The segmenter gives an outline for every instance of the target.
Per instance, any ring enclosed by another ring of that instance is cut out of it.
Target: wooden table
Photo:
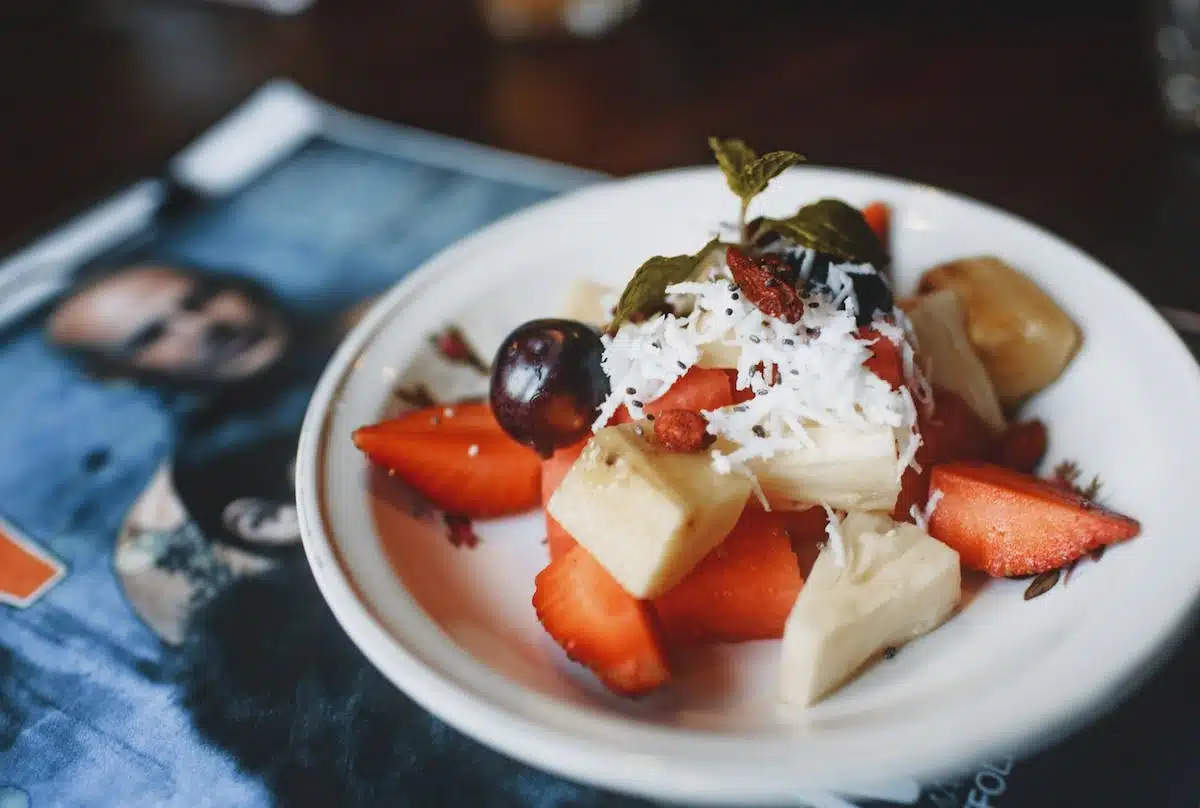
[[[287,76],[335,103],[370,115],[619,174],[707,161],[706,135],[735,133],[764,148],[785,147],[805,152],[814,162],[886,172],[961,191],[1027,216],[1078,243],[1119,270],[1156,301],[1200,309],[1194,270],[1200,262],[1200,168],[1189,168],[1161,122],[1146,9],[1139,3],[1090,4],[1012,0],[966,14],[949,2],[860,2],[648,0],[640,16],[605,40],[518,47],[491,40],[469,0],[324,0],[297,18],[279,18],[196,0],[95,0],[89,2],[13,3],[0,15],[0,75],[4,75],[0,155],[0,246],[9,250],[91,201],[151,171],[271,76]]]

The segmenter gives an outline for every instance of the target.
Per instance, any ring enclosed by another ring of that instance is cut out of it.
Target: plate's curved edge
[[[718,803],[747,798],[744,790],[733,795],[709,782],[696,793],[682,793],[677,784],[667,788],[655,788],[655,765],[648,766],[641,777],[627,769],[617,772],[597,770],[594,759],[584,766],[569,760],[580,751],[580,741],[552,733],[546,737],[544,729],[468,692],[467,709],[451,710],[437,696],[464,694],[443,676],[424,668],[419,660],[407,653],[363,602],[325,529],[324,514],[309,507],[321,501],[322,463],[329,411],[347,378],[347,370],[378,333],[396,308],[440,268],[450,265],[485,238],[493,238],[505,229],[519,227],[525,218],[562,202],[562,198],[541,204],[498,223],[441,252],[384,296],[340,346],[318,385],[304,423],[298,450],[297,497],[305,549],[310,558],[319,589],[352,639],[376,667],[422,705],[462,731],[499,750],[531,764],[588,784],[667,799],[683,798]],[[1194,364],[1191,354],[1163,317],[1127,282],[1084,251],[1047,230],[1020,217],[953,192],[882,176],[815,167],[810,172],[847,178],[876,180],[905,191],[924,188],[1024,227],[1070,251],[1136,299],[1188,362]],[[1074,710],[1033,723],[1040,736],[1037,747],[1071,731],[1087,712]],[[566,742],[576,753],[556,748],[551,756],[511,744],[502,730],[523,732],[555,744]],[[567,195],[573,199],[610,191],[614,185],[664,180],[679,174],[713,171],[687,168],[590,187]],[[385,644],[393,646],[393,663],[402,658],[411,680],[401,683],[375,649]],[[798,793],[783,795],[769,789],[760,797],[776,803],[795,803]],[[960,756],[945,766],[927,770],[923,775],[934,775],[969,761]],[[1151,644],[1141,662],[1168,648]],[[1113,684],[1109,691],[1129,692],[1133,684]],[[991,747],[997,752],[1006,740],[994,735]],[[1171,625],[1178,635],[1186,621],[1180,618]],[[815,793],[811,796],[819,805],[827,795]],[[1192,604],[1179,611],[1190,613]]]

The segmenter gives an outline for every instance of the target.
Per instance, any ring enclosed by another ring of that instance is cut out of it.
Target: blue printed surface
[[[69,576],[40,601],[25,611],[0,607],[0,790],[5,803],[40,808],[175,806],[267,806],[273,799],[256,777],[242,774],[226,751],[201,740],[181,705],[174,674],[177,652],[145,624],[127,598],[114,568],[114,542],[128,512],[161,464],[176,451],[182,424],[196,397],[171,397],[142,385],[92,379],[48,341],[41,317],[34,317],[0,336],[0,474],[0,514],[67,563]],[[286,307],[311,322],[326,322],[397,281],[438,250],[487,223],[571,186],[566,172],[561,185],[535,188],[427,165],[317,140],[307,145],[230,198],[216,201],[171,227],[148,250],[148,258],[256,278]],[[333,340],[312,352],[268,405],[229,415],[206,432],[216,452],[264,434],[297,430],[311,389]]]

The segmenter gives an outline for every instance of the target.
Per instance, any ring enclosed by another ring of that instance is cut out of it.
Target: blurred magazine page
[[[191,614],[218,597],[233,581],[301,560],[289,467],[309,392],[341,335],[373,298],[442,248],[508,213],[597,179],[597,175],[360,118],[318,102],[290,84],[268,85],[169,164],[161,176],[147,178],[0,264],[0,427],[0,564],[0,804],[46,806],[266,806],[275,802],[246,763],[197,735],[179,683]]]

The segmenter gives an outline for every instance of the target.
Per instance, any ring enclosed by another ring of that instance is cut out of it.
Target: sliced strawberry
[[[560,449],[542,463],[542,479],[541,488],[543,509],[586,445],[588,440],[583,440],[571,446]],[[554,560],[566,554],[576,545],[575,540],[556,520],[547,513],[546,518],[547,541],[550,558]]]
[[[539,501],[541,484],[541,461],[533,451],[513,441],[496,426],[485,427],[482,422],[461,426],[451,418],[436,425],[417,418],[408,420],[398,419],[360,428],[352,436],[356,446],[374,462],[392,471],[434,504],[447,511],[475,518],[493,517],[521,512],[536,507]]]
[[[803,578],[807,577],[820,551],[820,547],[827,539],[828,515],[822,506],[814,506],[800,511],[779,511],[773,512],[780,518],[791,541],[792,549],[798,560],[800,574]]]
[[[781,637],[785,623],[803,582],[784,519],[781,515],[748,508],[725,540],[705,557],[680,583],[652,602],[667,642],[677,644],[717,642],[737,642]]]
[[[862,210],[863,216],[885,251],[890,251],[891,211],[887,203],[877,201],[867,204]]]
[[[934,386],[934,413],[929,417],[924,407],[918,407],[918,427],[923,441],[915,457],[921,468],[920,472],[911,467],[906,469],[901,480],[901,489],[891,516],[898,521],[912,521],[911,510],[914,505],[921,509],[925,507],[931,489],[930,476],[932,468],[937,465],[963,460],[980,460],[988,458],[992,439],[990,430],[956,393]]]
[[[992,448],[990,459],[998,465],[1018,471],[1032,473],[1040,463],[1047,451],[1048,438],[1046,426],[1039,419],[1012,424],[996,442]]]
[[[948,390],[934,386],[934,414],[928,419],[922,413],[919,425],[923,441],[922,451],[917,454],[918,461],[925,468],[940,464],[961,460],[980,460],[987,457],[992,438],[990,430],[960,396]]]
[[[417,432],[439,432],[451,429],[456,432],[467,431],[502,432],[489,406],[485,403],[467,403],[450,405],[425,407],[407,411],[395,417],[378,423],[373,427],[383,431],[410,434]]]
[[[858,339],[871,341],[870,349],[872,356],[864,362],[865,367],[890,385],[893,390],[898,390],[905,382],[902,359],[900,349],[897,345],[874,329],[867,327],[863,327],[858,330],[857,335]]]
[[[564,556],[577,546],[576,540],[553,518],[548,513],[546,517],[547,547],[550,560],[554,561]]]
[[[724,369],[692,367],[661,396],[645,405],[644,412],[648,415],[655,415],[666,410],[681,409],[698,411],[716,409],[732,404],[734,399],[732,382],[728,371]],[[626,408],[622,405],[614,419],[614,423],[625,423],[631,420]]]
[[[549,499],[575,462],[587,444],[587,438],[573,445],[556,450],[551,457],[542,462],[541,488],[542,502],[543,508],[548,503]]]
[[[742,389],[737,388],[737,370],[725,369],[725,372],[728,378],[732,396],[730,404],[741,404],[754,398],[754,391],[749,387]]]
[[[901,488],[891,515],[892,520],[903,522],[914,522],[912,515],[912,510],[914,506],[919,509],[923,509],[927,502],[930,489],[930,481],[931,471],[930,467],[923,464],[920,472],[910,466],[906,468],[901,479]],[[918,462],[921,463],[920,456],[920,450],[918,450]]]
[[[552,562],[536,576],[533,606],[544,628],[573,660],[591,669],[609,689],[619,694],[634,695],[648,692],[667,682],[670,675],[653,614],[647,605],[627,593],[585,548],[579,546]]]
[[[929,533],[957,551],[965,567],[983,570],[996,577],[1029,575],[1056,569],[1102,545],[1130,539],[1141,531],[1138,521],[1103,508],[1051,482],[1005,468],[980,462],[964,462],[934,467],[930,486],[943,494],[930,519]]]

